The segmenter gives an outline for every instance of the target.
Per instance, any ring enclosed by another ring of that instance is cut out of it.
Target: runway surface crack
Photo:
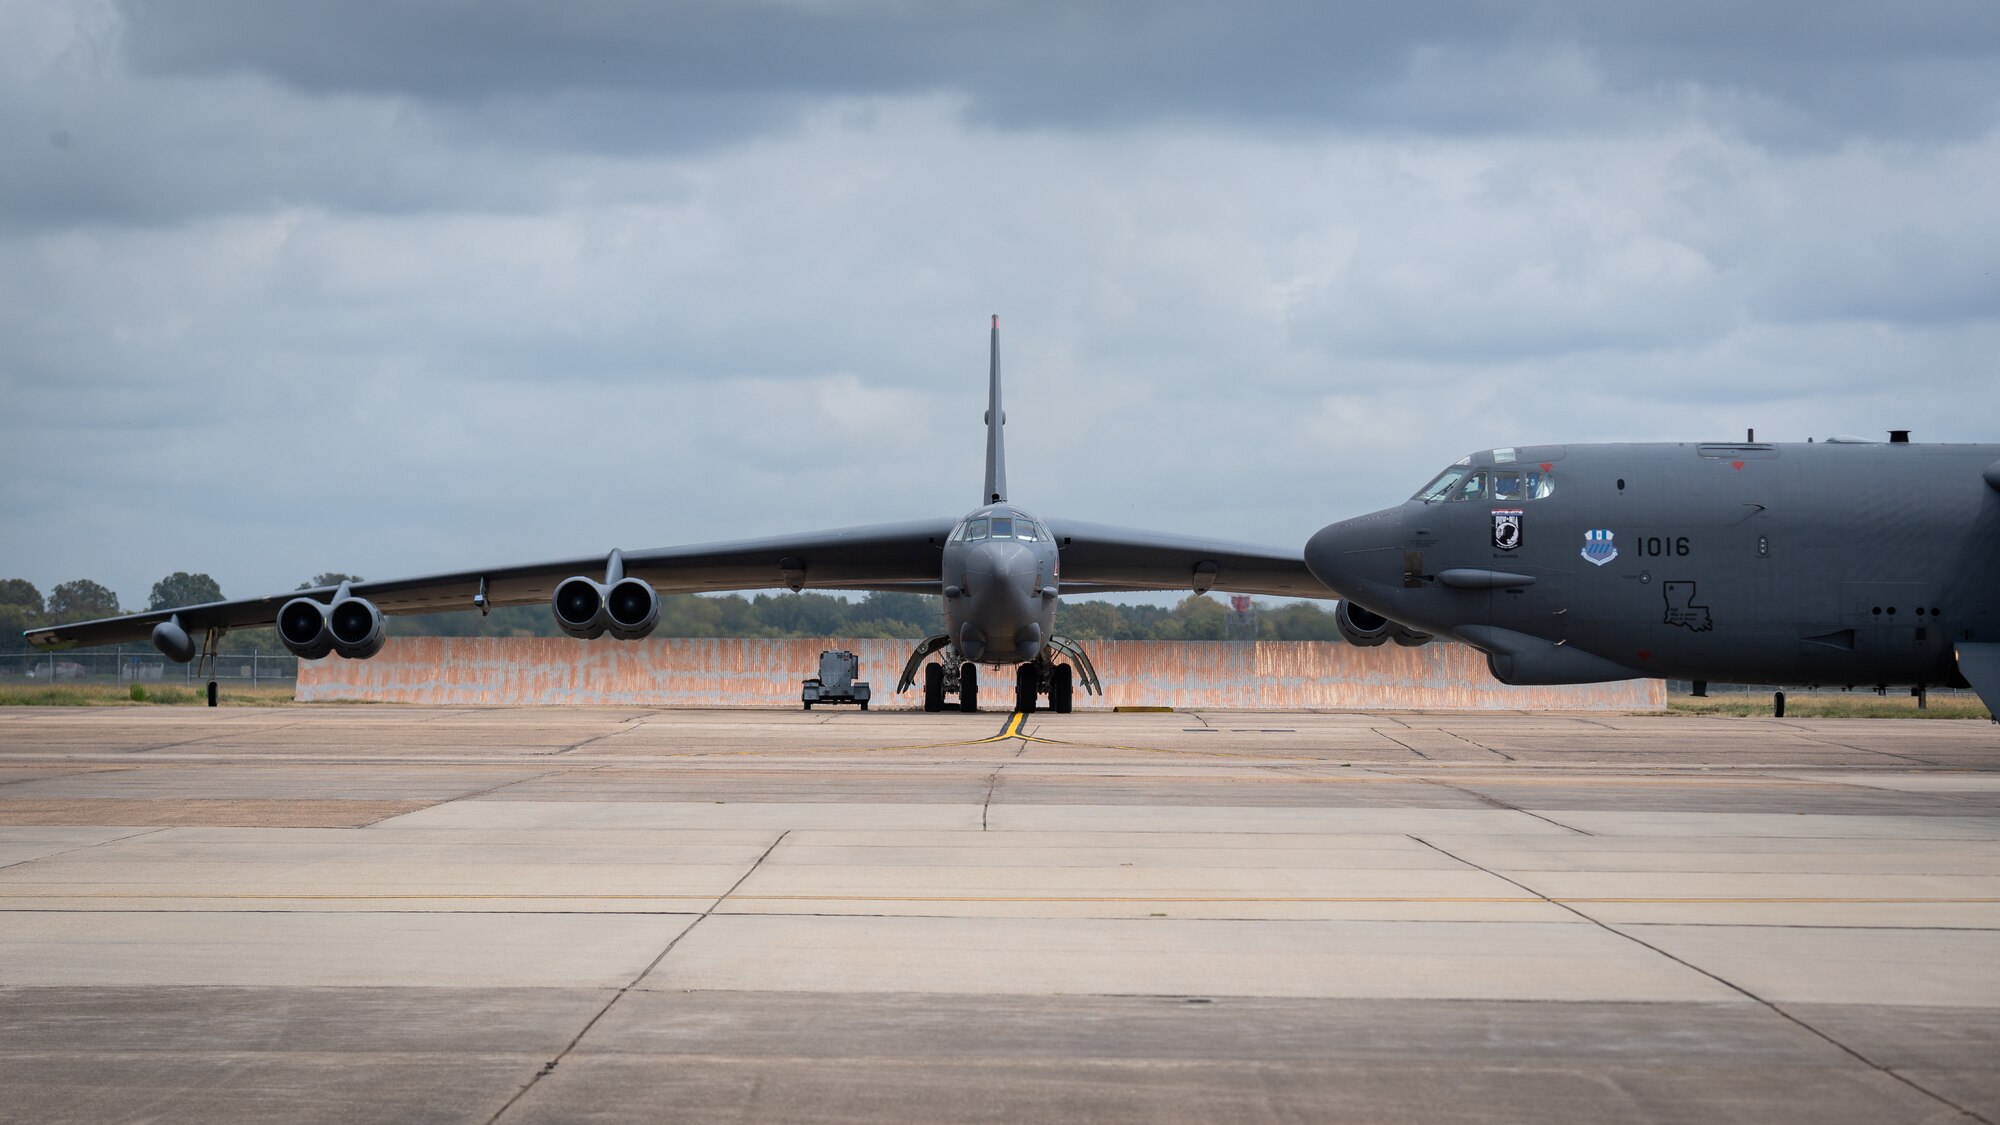
[[[1381,737],[1386,739],[1424,760],[1432,760],[1430,756],[1384,731],[1378,729],[1374,732]]]
[[[1961,1105],[1892,1068],[1882,1065],[1860,1051],[1745,987],[1596,917],[1565,901],[1552,898],[1524,882],[1470,860],[1412,833],[1410,839],[1464,865],[1505,882],[1535,896],[1541,901],[1571,914],[1579,919],[1686,968],[1746,998],[1874,1071],[1982,1125],[1997,1125],[1993,1120]]]
[[[705,921],[760,868],[762,864],[790,834],[791,829],[783,831],[734,883],[711,903],[695,920],[673,937],[657,955],[628,982],[617,990],[562,1049],[548,1061],[487,1121],[487,1125],[494,1125],[528,1094],[543,1078],[554,1072],[598,1023],[627,995],[661,964],[677,945]]]
[[[1548,816],[1521,807],[1478,791],[1429,776],[1417,775],[1417,779],[1425,783],[1450,789],[1475,799],[1491,807],[1519,813],[1584,836],[1596,836],[1592,832],[1558,821]]]
[[[155,751],[192,745],[247,733],[234,729],[216,731],[193,738],[142,747],[128,752],[135,754],[151,753]],[[254,732],[259,735],[273,733],[300,725],[300,721],[294,721],[267,728],[261,728]]]
[[[1801,732],[1796,732],[1796,736],[1805,741],[1820,745],[1849,750],[1859,753],[1876,755],[1936,768],[1947,768],[1945,763],[1924,759],[1883,750],[1874,749],[1829,739],[1817,737]]]
[[[1,870],[67,855],[166,831],[175,826],[164,826],[139,830],[107,840],[84,844],[39,856],[24,859],[0,865]]]
[[[1454,731],[1444,731],[1444,732],[1483,751],[1494,754],[1507,761],[1516,761],[1513,756],[1492,747],[1487,746]]]

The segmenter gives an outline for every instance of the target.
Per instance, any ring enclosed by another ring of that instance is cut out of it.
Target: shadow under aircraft
[[[945,631],[916,645],[896,690],[905,692],[921,678],[923,707],[938,712],[950,697],[962,711],[977,711],[981,667],[1011,679],[1012,708],[1029,712],[1043,699],[1054,712],[1070,711],[1075,689],[1101,690],[1084,647],[1056,632],[1056,609],[1061,594],[1190,590],[1323,598],[1332,596],[1307,569],[1300,551],[1040,517],[1009,499],[1006,476],[997,315],[991,326],[984,485],[978,506],[965,515],[718,543],[604,554],[522,565],[493,566],[166,609],[28,631],[27,640],[42,648],[150,641],[172,660],[213,662],[219,638],[229,629],[274,625],[285,647],[302,658],[371,658],[384,647],[388,617],[547,602],[561,631],[580,640],[646,638],[659,623],[661,594],[763,589],[915,592],[942,597]]]
[[[1579,444],[1492,449],[1461,458],[1397,507],[1332,524],[1313,535],[1304,552],[1311,571],[1342,598],[1335,620],[1345,638],[1363,646],[1440,634],[1481,649],[1495,678],[1510,684],[1552,685],[1656,677],[1768,685],[1867,687],[1971,687],[1992,711],[2000,698],[2000,445],[1911,443],[1907,431],[1893,431],[1887,443],[1851,438],[1802,443]]]

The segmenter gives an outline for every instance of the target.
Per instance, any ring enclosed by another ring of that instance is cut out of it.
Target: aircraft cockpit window
[[[968,532],[966,538],[973,541],[987,539],[989,530],[988,525],[989,521],[985,519],[975,519],[968,522]]]
[[[1487,498],[1489,490],[1488,474],[1482,471],[1473,474],[1463,482],[1452,499],[1457,500],[1482,500]]]
[[[1013,527],[1014,521],[1010,518],[998,517],[992,519],[991,536],[996,539],[1013,538]]]
[[[1455,465],[1440,473],[1436,478],[1417,493],[1416,498],[1426,503],[1433,503],[1447,499],[1456,485],[1468,475],[1471,470],[1461,465]]]
[[[1016,538],[1026,541],[1035,541],[1040,538],[1036,525],[1033,521],[1025,519],[1018,519],[1016,525]]]
[[[1553,493],[1553,476],[1549,472],[1531,471],[1525,474],[1525,499],[1545,499]]]
[[[1491,501],[1514,501],[1523,499],[1522,476],[1519,472],[1497,471],[1490,476]]]
[[[967,524],[961,521],[954,529],[949,537],[949,541],[954,542],[964,541],[967,531]]]

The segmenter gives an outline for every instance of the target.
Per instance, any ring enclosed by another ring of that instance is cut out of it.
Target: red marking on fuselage
[[[1649,661],[1652,654],[1649,650],[1640,650],[1637,654],[1639,660],[1644,661]]]
[[[1539,467],[1544,472],[1548,472],[1552,471],[1552,463],[1541,463]]]
[[[1734,470],[1742,470],[1745,466],[1745,462],[1741,461],[1733,461],[1729,463]]]

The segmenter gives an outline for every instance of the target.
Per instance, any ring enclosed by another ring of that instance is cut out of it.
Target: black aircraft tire
[[[944,711],[944,664],[925,664],[924,669],[924,711]]]
[[[1031,663],[1019,666],[1017,673],[1017,699],[1016,710],[1023,713],[1031,713],[1035,711],[1039,676],[1035,665]]]
[[[958,697],[959,709],[963,712],[969,713],[978,711],[978,689],[976,665],[969,663],[962,665]]]
[[[1049,695],[1051,710],[1059,714],[1066,714],[1072,712],[1073,700],[1073,668],[1067,664],[1057,665],[1052,674]]]

